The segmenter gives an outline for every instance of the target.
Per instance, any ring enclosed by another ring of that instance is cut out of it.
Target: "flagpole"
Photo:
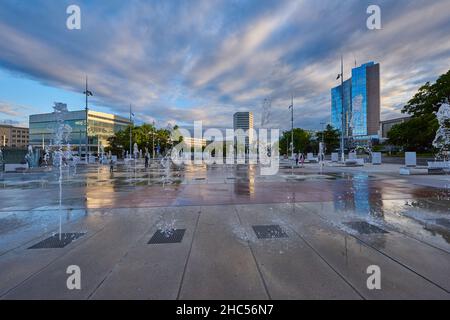
[[[130,148],[129,146],[130,151],[129,156],[131,160],[132,148],[132,124],[133,126],[132,117],[132,107],[130,103]]]
[[[85,145],[86,150],[85,159],[87,164],[88,162],[88,76],[86,76],[86,81],[85,96],[86,100],[85,109],[86,117],[85,128],[86,134]],[[80,156],[81,158],[81,155]]]
[[[292,167],[293,169],[294,153],[294,116],[294,100],[293,95],[292,93],[291,108],[292,108],[291,111],[291,155]]]
[[[343,57],[341,54],[341,112],[342,110],[341,115],[341,159],[343,163],[345,162],[344,145],[344,125],[345,127],[344,118],[344,89],[343,84],[344,86],[343,75]]]

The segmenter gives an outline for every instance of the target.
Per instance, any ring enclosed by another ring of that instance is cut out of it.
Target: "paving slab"
[[[374,234],[368,235],[352,232],[353,236],[395,261],[406,267],[449,292],[450,292],[450,257],[449,253],[401,233],[395,231],[391,231],[383,234]],[[342,220],[337,219],[339,216],[337,212],[330,210],[331,204],[327,203],[316,206],[309,204],[303,204],[303,206],[321,216],[323,219],[331,221],[336,225],[343,226],[342,222],[347,221],[354,216],[344,216]]]
[[[204,206],[202,211],[193,244],[180,294],[180,299],[239,299],[267,299],[268,297],[251,251],[245,238],[240,238],[242,229],[234,206]]]
[[[18,247],[0,256],[0,270],[3,270],[0,274],[0,297],[2,297],[7,293],[41,271],[60,258],[68,253],[76,246],[86,241],[104,228],[107,223],[112,219],[111,215],[100,213],[88,213],[85,218],[67,222],[62,227],[63,232],[84,232],[86,235],[78,239],[64,248],[51,250],[49,249],[27,249],[31,246],[47,238],[60,229],[58,228],[51,232],[44,230],[37,231],[31,241],[27,237],[21,242],[17,243]]]
[[[450,298],[446,292],[420,276],[397,263],[348,234],[329,224],[301,204],[277,205],[277,211],[282,219],[312,247],[366,299],[446,299]],[[373,265],[379,266],[382,274],[382,290],[368,290],[367,285],[367,268]]]
[[[251,225],[280,225],[287,234],[289,238],[277,239],[256,239],[253,235],[250,239],[250,244],[269,293],[272,299],[361,299],[362,297],[319,256],[279,218],[275,210],[269,206],[269,210],[257,210],[262,206],[236,206],[238,213],[243,225],[250,235]]]
[[[92,295],[90,299],[133,299],[144,300],[177,299],[186,263],[188,257],[198,218],[201,211],[201,207],[175,208],[168,208],[152,209],[147,211],[158,210],[159,218],[155,223],[134,246],[129,249],[126,255],[117,263],[104,281]],[[163,226],[169,225],[176,229],[187,229],[181,243],[163,244],[147,244],[154,233]]]
[[[68,254],[61,257],[39,272],[35,274],[3,297],[7,299],[87,299],[108,275],[113,267],[126,253],[130,247],[135,244],[155,222],[158,218],[158,214],[148,215],[139,214],[137,209],[128,209],[115,216],[103,229],[87,240],[76,245]],[[68,290],[66,284],[68,276],[65,271],[72,265],[80,266],[81,272],[82,286],[81,290]],[[48,251],[57,249],[44,249]]]

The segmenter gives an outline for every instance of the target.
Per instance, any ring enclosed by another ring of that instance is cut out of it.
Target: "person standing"
[[[145,154],[145,168],[147,169],[149,165],[149,156],[148,152],[146,153]]]
[[[304,157],[303,153],[300,153],[299,159],[301,163],[301,167],[303,167],[304,163]]]

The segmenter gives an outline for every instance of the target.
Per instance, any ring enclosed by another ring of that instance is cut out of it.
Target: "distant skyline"
[[[403,0],[397,1],[334,0],[300,1],[288,0],[272,1],[268,0],[248,1],[226,0],[154,1],[132,0],[87,1],[45,0],[25,1],[3,0],[0,9],[0,122],[7,121],[20,125],[28,125],[28,114],[51,112],[53,102],[65,102],[71,111],[84,108],[84,76],[89,75],[90,89],[94,94],[90,106],[95,110],[127,116],[130,102],[137,119],[150,123],[155,120],[159,127],[166,127],[168,122],[192,126],[194,121],[203,120],[205,126],[232,127],[234,112],[249,111],[254,113],[255,128],[259,125],[264,98],[272,97],[271,126],[283,129],[289,129],[290,114],[288,109],[291,93],[295,96],[295,126],[307,129],[321,129],[321,122],[330,121],[331,88],[340,84],[335,79],[340,70],[340,54],[344,54],[346,80],[350,77],[351,67],[370,61],[378,61],[381,67],[381,120],[399,117],[401,108],[425,82],[434,80],[449,69],[450,45],[450,0]],[[82,29],[70,31],[66,28],[66,8],[71,4],[80,5],[82,14]],[[367,30],[366,25],[366,9],[371,3],[381,6],[382,30]]]

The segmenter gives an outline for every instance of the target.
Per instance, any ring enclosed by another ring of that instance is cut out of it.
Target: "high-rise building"
[[[250,146],[248,145],[253,142],[253,130],[249,130],[254,128],[254,122],[253,113],[251,112],[238,112],[233,115],[233,127],[235,131],[240,129],[247,133],[248,130],[248,137],[245,138],[245,142],[246,146]]]
[[[348,127],[349,122],[348,120],[350,115],[351,109],[351,87],[352,83],[351,79],[344,81],[343,86],[344,84],[344,112],[342,113],[342,94],[341,86],[336,87],[332,89],[332,101],[331,122],[334,128],[341,130],[342,124],[342,114],[343,114],[344,118],[344,135],[347,136],[349,135],[349,125]]]
[[[380,65],[370,62],[352,69],[352,77],[344,82],[343,91],[341,86],[336,87],[331,90],[332,101],[331,110],[331,121],[333,126],[341,131],[342,123],[342,108],[344,111],[344,128],[343,132],[346,137],[352,137],[356,139],[369,139],[378,137],[380,120]],[[344,95],[344,106],[342,106],[342,91]]]
[[[17,148],[23,149],[27,148],[29,141],[29,128],[18,127],[11,125],[0,124],[0,147],[4,147]]]
[[[108,138],[112,136],[117,132],[125,129],[131,123],[129,119],[111,114],[88,110],[88,124],[87,128],[88,132],[88,150],[92,153],[97,153],[99,146],[105,147],[109,145]],[[38,147],[51,144],[54,137],[54,133],[57,123],[57,118],[54,112],[53,113],[40,114],[30,115],[29,119],[30,137],[30,145]],[[71,127],[70,144],[76,153],[79,151],[83,154],[85,153],[86,135],[86,110],[80,110],[78,111],[69,111],[63,115],[64,124]]]

